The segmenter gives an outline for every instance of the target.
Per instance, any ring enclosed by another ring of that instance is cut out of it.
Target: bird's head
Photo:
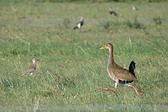
[[[39,62],[39,59],[34,58],[33,57],[32,62],[34,65],[38,60]]]
[[[99,49],[112,49],[113,45],[110,43],[108,43],[104,45]]]
[[[82,15],[80,18],[80,21],[83,21],[84,19],[84,17]]]

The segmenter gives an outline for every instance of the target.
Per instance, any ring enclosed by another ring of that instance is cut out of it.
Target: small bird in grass
[[[118,15],[110,6],[109,11],[110,15],[114,16],[118,16]]]
[[[75,30],[76,29],[80,29],[84,24],[84,17],[80,17],[80,20],[77,24],[73,29]]]
[[[32,61],[32,63],[30,67],[26,70],[26,74],[34,75],[32,74],[34,73],[36,69],[36,65],[37,61],[40,61],[37,59],[33,58]]]
[[[136,94],[139,96],[141,95],[137,90],[134,85],[130,84],[130,83],[134,81],[138,81],[136,77],[134,72],[135,66],[135,62],[133,61],[130,63],[129,70],[126,69],[115,63],[113,55],[113,45],[111,43],[107,43],[107,44],[102,46],[100,49],[108,49],[109,53],[108,61],[107,65],[107,69],[108,75],[109,75],[111,79],[115,81],[115,89],[113,90],[110,89],[105,87],[99,89],[96,91],[106,90],[104,91],[116,92],[117,90],[117,86],[119,85],[123,85],[127,87],[133,88]]]
[[[137,11],[139,9],[133,5],[132,4],[132,9],[133,11]]]

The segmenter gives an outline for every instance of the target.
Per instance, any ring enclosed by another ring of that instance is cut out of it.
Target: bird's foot
[[[107,90],[105,91],[110,90],[108,88],[104,87],[100,88],[96,91]]]
[[[139,97],[143,94],[141,92],[136,92],[136,93]]]
[[[116,92],[118,90],[115,89],[113,90],[106,87],[103,87],[99,89],[96,91],[98,92],[103,90],[111,92]]]
[[[129,87],[133,88],[136,94],[136,95],[141,96],[143,94],[139,92],[138,92],[136,88],[135,89],[135,85],[131,84],[126,87]]]

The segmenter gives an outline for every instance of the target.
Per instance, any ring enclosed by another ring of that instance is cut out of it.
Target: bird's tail
[[[78,28],[76,25],[73,29],[74,29],[74,30]]]
[[[135,75],[134,69],[135,71],[135,64],[137,64],[133,61],[132,60],[129,66],[129,72],[133,74],[135,76],[133,77],[137,77]]]

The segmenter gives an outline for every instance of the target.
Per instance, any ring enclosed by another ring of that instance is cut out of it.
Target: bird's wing
[[[137,81],[137,78],[133,76],[135,75],[132,74],[127,70],[123,68],[120,67],[115,69],[114,68],[113,72],[118,79],[120,80],[124,80],[131,81],[132,80]]]
[[[27,73],[31,73],[34,72],[34,68],[33,67],[29,67],[26,71]]]

